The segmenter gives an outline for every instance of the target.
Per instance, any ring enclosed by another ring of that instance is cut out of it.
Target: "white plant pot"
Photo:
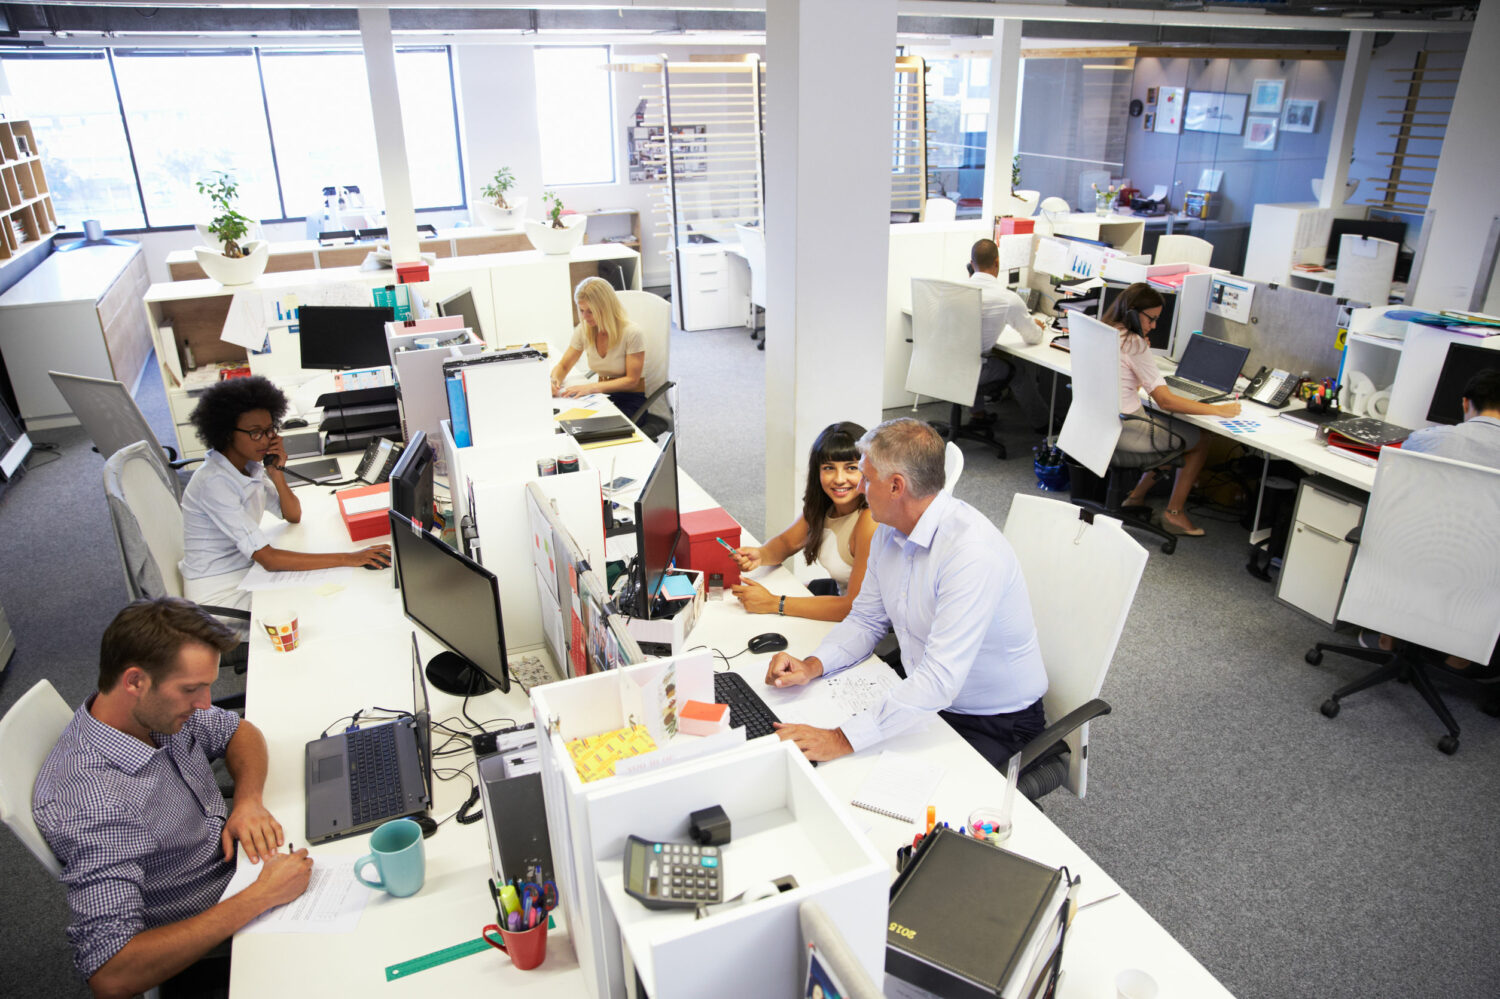
[[[510,208],[500,208],[491,202],[477,201],[472,204],[473,220],[478,227],[500,230],[515,230],[521,228],[527,206],[527,199],[523,197],[514,197],[509,200]]]
[[[225,286],[232,286],[252,283],[265,271],[269,257],[269,244],[261,239],[244,244],[245,256],[238,258],[225,257],[219,250],[208,247],[195,247],[194,251],[198,262],[208,277]]]
[[[528,238],[535,248],[546,254],[567,254],[583,242],[587,217],[581,213],[562,217],[563,229],[555,229],[547,222],[541,222],[531,219],[525,219],[525,231]]]

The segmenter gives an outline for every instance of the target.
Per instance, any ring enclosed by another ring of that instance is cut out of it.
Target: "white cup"
[[[1155,999],[1158,993],[1158,986],[1154,978],[1141,969],[1126,969],[1117,974],[1115,981],[1118,999]]]
[[[425,337],[414,340],[415,346],[419,349],[428,349],[437,347],[438,339],[435,337]]]

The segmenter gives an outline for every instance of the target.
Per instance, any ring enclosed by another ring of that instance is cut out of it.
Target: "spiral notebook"
[[[907,755],[892,751],[884,751],[877,761],[874,768],[861,785],[852,802],[856,806],[887,816],[909,822],[916,822],[925,817],[925,810],[944,774],[943,770]]]

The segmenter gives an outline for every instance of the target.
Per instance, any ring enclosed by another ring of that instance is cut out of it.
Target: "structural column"
[[[415,215],[395,64],[395,55],[389,10],[385,8],[361,7],[358,13],[384,197],[388,231],[394,262],[415,261],[419,255]]]
[[[1018,204],[1011,199],[1011,166],[1016,152],[1015,139],[1021,80],[1021,39],[1023,21],[995,19],[993,23],[990,76],[991,98],[986,155],[986,172],[982,218],[989,219],[1009,212]]]
[[[1373,44],[1373,33],[1366,31],[1353,31],[1349,35],[1338,99],[1333,120],[1319,204],[1320,208],[1337,208],[1345,203],[1344,195],[1358,126],[1359,110],[1364,100]]]
[[[767,3],[766,226],[767,257],[766,364],[766,529],[769,537],[797,516],[809,447],[824,426],[845,419],[870,427],[880,420],[888,275],[896,0],[771,0]]]

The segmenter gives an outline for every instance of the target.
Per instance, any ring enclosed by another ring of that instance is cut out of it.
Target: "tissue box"
[[[389,535],[390,486],[388,482],[375,485],[357,487],[336,492],[340,515],[353,542]]]
[[[693,700],[687,700],[678,715],[678,729],[680,733],[698,736],[709,736],[728,731],[730,727],[729,710],[727,705],[715,703],[711,704]]]

